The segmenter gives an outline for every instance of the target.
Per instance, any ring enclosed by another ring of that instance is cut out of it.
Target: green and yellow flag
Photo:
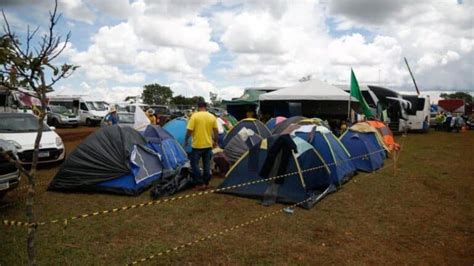
[[[373,116],[372,112],[370,108],[364,98],[361,92],[355,75],[352,69],[351,70],[351,84],[350,95],[358,100],[362,108],[364,115],[368,118]]]

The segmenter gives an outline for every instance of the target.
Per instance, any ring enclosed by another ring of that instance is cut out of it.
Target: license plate
[[[0,191],[3,190],[5,190],[9,188],[9,182],[5,182],[7,183],[0,183]]]
[[[39,152],[38,155],[39,158],[49,157],[50,155],[50,153],[48,152]]]

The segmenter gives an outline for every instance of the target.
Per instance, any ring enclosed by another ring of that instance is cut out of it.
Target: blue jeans
[[[212,154],[212,148],[207,148],[199,149],[193,148],[191,154],[191,164],[192,170],[194,177],[194,181],[196,185],[208,185],[211,178],[211,172],[210,166]],[[199,162],[202,157],[203,165],[203,172],[202,175],[199,166]]]

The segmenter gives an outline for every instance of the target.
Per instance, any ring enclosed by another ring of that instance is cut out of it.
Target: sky
[[[123,101],[125,97],[140,94],[145,84],[157,83],[170,86],[176,95],[209,97],[209,92],[214,92],[224,99],[240,96],[246,87],[275,86],[279,87],[293,85],[306,75],[333,84],[349,86],[350,71],[352,67],[360,83],[386,86],[397,90],[414,92],[414,86],[403,59],[407,58],[421,92],[435,94],[450,90],[474,92],[474,0],[398,0],[287,0],[258,1],[252,0],[58,0],[62,17],[56,31],[64,37],[69,30],[73,36],[56,64],[67,62],[81,66],[71,77],[56,83],[55,94],[83,94],[113,102]],[[48,12],[54,5],[54,0],[0,0],[0,5],[13,29],[20,37],[24,37],[27,26],[40,26],[40,33],[47,29]]]

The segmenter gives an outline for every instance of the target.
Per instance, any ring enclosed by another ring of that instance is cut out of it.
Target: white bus
[[[406,125],[408,131],[414,131],[427,132],[430,127],[430,115],[431,113],[430,98],[427,94],[426,96],[420,95],[402,95],[403,99],[411,103],[409,108],[405,110],[407,114],[408,118],[405,125]]]
[[[73,113],[79,116],[79,120],[80,124],[84,124],[88,126],[98,125],[101,121],[108,111],[108,105],[105,101],[95,100],[91,98],[86,96],[76,95],[56,95],[54,96],[50,96],[49,100],[49,104],[54,105],[58,105],[63,106],[70,110]]]

